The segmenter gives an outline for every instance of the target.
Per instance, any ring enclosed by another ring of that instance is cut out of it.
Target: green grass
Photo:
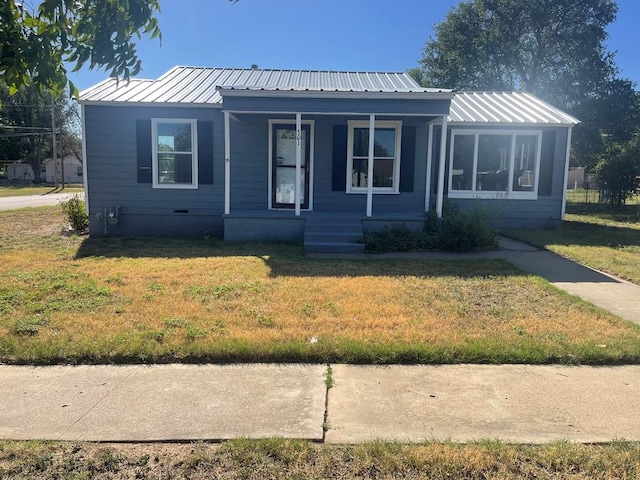
[[[84,190],[83,185],[70,184],[62,188],[61,186],[57,188],[54,186],[24,186],[20,185],[12,186],[0,186],[0,198],[5,197],[36,195],[45,195],[55,193],[74,193],[83,192]]]
[[[582,205],[573,209],[579,209],[580,213],[568,214],[560,227],[552,229],[530,230],[514,230],[503,233],[541,248],[547,249],[591,267],[640,285],[640,207],[628,206],[611,210],[600,206],[588,206]]]
[[[525,274],[502,260],[448,261],[407,259],[334,260],[306,258],[299,245],[275,244],[226,244],[219,240],[163,238],[93,238],[60,234],[63,218],[57,208],[0,213],[0,265],[0,362],[13,363],[268,362],[428,363],[522,363],[615,364],[640,362],[640,327],[556,289],[542,279]]]
[[[631,479],[640,477],[640,444],[619,442],[606,445],[581,445],[561,442],[544,445],[512,445],[495,442],[482,442],[469,444],[433,443],[406,445],[394,443],[372,443],[361,445],[325,445],[296,440],[248,440],[240,439],[217,444],[109,444],[42,442],[0,442],[0,477],[4,479],[43,478],[149,478],[282,479],[443,479],[485,479],[506,480],[527,478],[536,479]]]

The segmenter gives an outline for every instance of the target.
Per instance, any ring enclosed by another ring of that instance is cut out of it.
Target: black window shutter
[[[198,184],[213,184],[213,166],[214,162],[213,157],[213,122],[209,121],[198,121],[197,124],[198,161]]]
[[[400,177],[399,192],[413,192],[414,188],[415,153],[416,137],[416,126],[403,126],[402,131],[400,165]]]
[[[556,134],[555,130],[544,130],[542,136],[542,144],[541,148],[539,182],[538,193],[539,196],[551,196],[552,188],[555,146],[556,140]]]
[[[152,145],[151,122],[150,120],[136,120],[137,170],[137,179],[138,183],[152,183]]]
[[[333,153],[332,176],[332,191],[346,191],[347,145],[347,141],[348,129],[347,125],[334,125],[333,130]]]

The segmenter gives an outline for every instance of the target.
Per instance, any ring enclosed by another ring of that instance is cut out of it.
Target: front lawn
[[[494,442],[464,444],[428,443],[420,445],[403,445],[395,443],[373,443],[361,445],[325,445],[296,440],[252,440],[240,439],[217,444],[98,444],[73,442],[0,442],[0,477],[7,479],[42,478],[164,478],[259,479],[416,479],[492,479],[497,480],[520,479],[632,479],[640,477],[640,444],[620,442],[606,445],[584,445],[558,442],[545,445],[511,445]]]
[[[503,261],[435,261],[408,259],[324,260],[305,258],[300,246],[267,244],[225,244],[219,240],[189,239],[68,237],[59,234],[63,221],[58,207],[0,213],[0,362],[16,363],[201,362],[245,361],[258,362],[451,363],[455,362],[498,363],[637,363],[640,359],[640,327],[557,290],[543,280],[524,274]]]
[[[595,206],[589,210],[567,215],[566,219],[559,228],[542,230],[520,230],[504,232],[508,235],[536,246],[550,250],[601,271],[605,272],[640,285],[640,206],[629,206],[613,211],[596,211]]]

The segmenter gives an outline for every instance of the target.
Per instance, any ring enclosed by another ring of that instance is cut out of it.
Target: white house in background
[[[7,179],[10,181],[34,181],[35,178],[33,170],[30,164],[20,161],[21,160],[10,163],[7,164]]]
[[[7,179],[10,181],[36,181],[32,166],[28,163],[21,160],[7,164]],[[57,177],[57,182],[62,182],[62,159],[58,158],[57,162],[54,163],[52,159],[45,159],[41,165],[40,170],[40,181],[48,183],[55,183]],[[70,156],[64,158],[64,183],[83,183],[83,165],[77,158]]]
[[[83,183],[83,165],[76,157],[70,156],[64,157],[64,183]],[[45,159],[41,167],[41,180],[49,183],[55,183],[57,176],[58,182],[62,182],[62,159],[58,158],[55,164],[52,159]]]

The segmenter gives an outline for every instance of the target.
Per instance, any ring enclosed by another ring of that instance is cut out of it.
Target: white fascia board
[[[417,92],[367,92],[335,91],[282,90],[245,90],[217,89],[222,97],[228,96],[247,97],[268,97],[291,98],[341,98],[364,99],[395,99],[432,100],[436,99],[443,100],[450,100],[454,98],[455,93],[445,92],[431,92],[427,93]]]
[[[507,127],[523,127],[539,129],[542,128],[568,128],[573,126],[575,124],[546,123],[541,122],[539,123],[526,123],[504,122],[462,122],[458,121],[454,122],[449,121],[448,125],[452,127],[458,127],[462,126],[467,127],[498,127],[502,128]],[[441,123],[436,121],[435,123]]]
[[[227,111],[232,114],[257,115],[294,115],[297,113],[301,113],[306,116],[312,115],[319,116],[323,115],[340,116],[363,116],[368,117],[371,113],[361,112],[346,112],[342,111],[330,112],[316,112],[278,111],[254,111],[232,110],[227,110],[223,109],[223,112]],[[442,114],[435,114],[431,113],[427,114],[401,112],[403,113],[375,113],[376,117],[432,117],[435,115],[442,116]]]

